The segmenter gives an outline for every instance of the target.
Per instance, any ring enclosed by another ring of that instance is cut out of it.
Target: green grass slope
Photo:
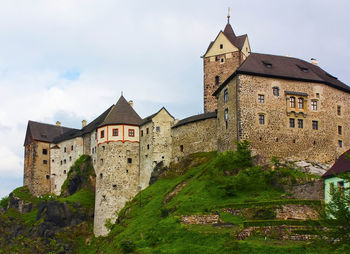
[[[178,164],[171,166],[169,170],[152,185],[140,193],[120,211],[118,221],[113,225],[108,225],[112,230],[107,237],[94,238],[89,245],[82,245],[78,251],[84,253],[228,253],[327,253],[327,251],[308,242],[282,241],[271,239],[266,239],[256,236],[240,241],[236,240],[237,233],[242,230],[246,222],[244,218],[223,212],[221,208],[230,207],[263,207],[268,208],[272,205],[289,203],[302,204],[314,201],[306,201],[281,199],[281,195],[286,195],[280,186],[311,177],[291,169],[282,168],[277,170],[265,169],[252,164],[247,144],[239,144],[238,152],[226,152],[222,154],[213,153],[201,153],[192,155]],[[211,225],[189,225],[181,223],[181,215],[219,214],[224,223],[229,223],[231,227],[215,227]],[[267,213],[257,216],[256,220],[271,219],[267,208]],[[314,202],[317,206],[320,202]]]

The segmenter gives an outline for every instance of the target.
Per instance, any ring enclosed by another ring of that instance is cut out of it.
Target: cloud
[[[202,82],[203,77],[201,56],[205,51],[209,43],[226,24],[226,11],[228,6],[232,6],[231,23],[237,35],[248,33],[253,51],[293,56],[305,59],[316,57],[320,62],[320,66],[346,83],[350,83],[350,52],[348,48],[350,37],[348,30],[350,1],[337,1],[337,4],[312,0],[306,2],[299,0],[291,2],[272,0],[267,1],[253,0],[248,3],[242,1],[234,4],[228,0],[222,0],[215,4],[211,1],[181,1],[173,2],[154,0],[145,1],[85,0],[38,1],[13,0],[1,1],[0,16],[0,29],[3,35],[0,41],[0,140],[0,151],[2,155],[0,169],[4,176],[0,180],[0,187],[7,178],[16,179],[19,186],[23,183],[19,180],[23,170],[23,144],[27,121],[32,120],[54,124],[59,119],[65,126],[80,128],[82,119],[91,121],[111,105],[117,101],[122,91],[127,99],[134,99],[136,111],[142,116],[148,116],[164,105],[177,119],[201,112],[203,99]]]

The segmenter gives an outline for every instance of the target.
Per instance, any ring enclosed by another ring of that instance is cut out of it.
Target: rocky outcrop
[[[295,166],[303,172],[321,176],[330,168],[330,165],[327,164],[315,163],[304,161],[298,161],[294,162]]]
[[[33,207],[33,203],[29,202],[15,196],[14,193],[10,193],[9,197],[9,201],[8,204],[7,209],[13,208],[20,212],[21,213],[27,213],[32,211]]]
[[[36,220],[40,220],[43,219],[43,223],[40,224],[38,228],[38,236],[45,237],[53,237],[55,233],[65,227],[70,226],[74,226],[86,221],[89,216],[84,209],[82,209],[78,203],[75,203],[74,207],[71,207],[65,202],[62,203],[58,201],[46,201],[38,204],[38,211]]]
[[[191,215],[187,216],[181,216],[181,223],[186,224],[217,224],[221,222],[220,217],[219,215]]]

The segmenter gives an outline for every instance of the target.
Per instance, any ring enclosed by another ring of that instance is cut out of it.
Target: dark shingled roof
[[[174,118],[168,111],[165,107],[162,107],[160,110],[153,114],[143,119],[142,120],[141,124],[139,125],[143,125],[147,123],[152,121],[153,117],[157,115],[160,111],[164,109],[172,118]]]
[[[30,137],[35,140],[53,143],[58,143],[73,138],[82,136],[93,131],[97,128],[103,126],[113,124],[124,124],[135,125],[139,126],[142,120],[139,116],[125,99],[122,95],[116,104],[110,107],[98,117],[90,123],[80,130],[71,128],[61,127],[54,125],[40,123],[29,121],[25,141],[25,145],[30,142]]]
[[[28,121],[27,131],[24,145],[27,145],[30,141],[30,137],[35,140],[44,142],[48,142],[50,143],[54,141],[54,140],[62,135],[64,135],[67,133],[78,131],[77,129],[74,129],[60,126],[43,123],[32,121]]]
[[[325,173],[324,173],[322,177],[324,178],[328,178],[341,173],[350,172],[350,150],[348,150],[340,156],[329,170]]]
[[[320,83],[324,83],[332,87],[342,90],[346,92],[350,92],[350,87],[340,81],[319,67],[303,60],[295,58],[289,57],[256,53],[251,53],[240,67],[215,91],[213,95],[218,94],[224,86],[238,74],[243,74],[286,79],[303,81]]]
[[[197,115],[191,116],[187,118],[181,120],[176,124],[171,128],[176,128],[183,125],[190,123],[204,120],[212,118],[216,118],[217,117],[217,113],[215,112],[207,112],[209,113],[205,113]]]
[[[217,37],[216,38],[218,37],[221,32],[223,32],[223,33],[231,43],[239,49],[242,50],[244,43],[247,37],[247,34],[236,36],[230,24],[228,23],[225,27],[224,31],[220,31]],[[214,43],[215,40],[211,42],[210,43],[204,55],[206,55],[209,50],[210,50]]]
[[[142,120],[140,117],[130,105],[123,96],[121,96],[118,101],[111,109],[107,115],[104,120],[99,126],[99,127],[107,125],[116,124],[124,124],[135,125],[139,126],[140,125]]]

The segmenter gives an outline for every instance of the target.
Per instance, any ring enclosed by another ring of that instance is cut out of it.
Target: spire
[[[230,15],[231,9],[229,6],[228,9],[227,22],[229,25],[230,21],[229,23],[230,20]]]

